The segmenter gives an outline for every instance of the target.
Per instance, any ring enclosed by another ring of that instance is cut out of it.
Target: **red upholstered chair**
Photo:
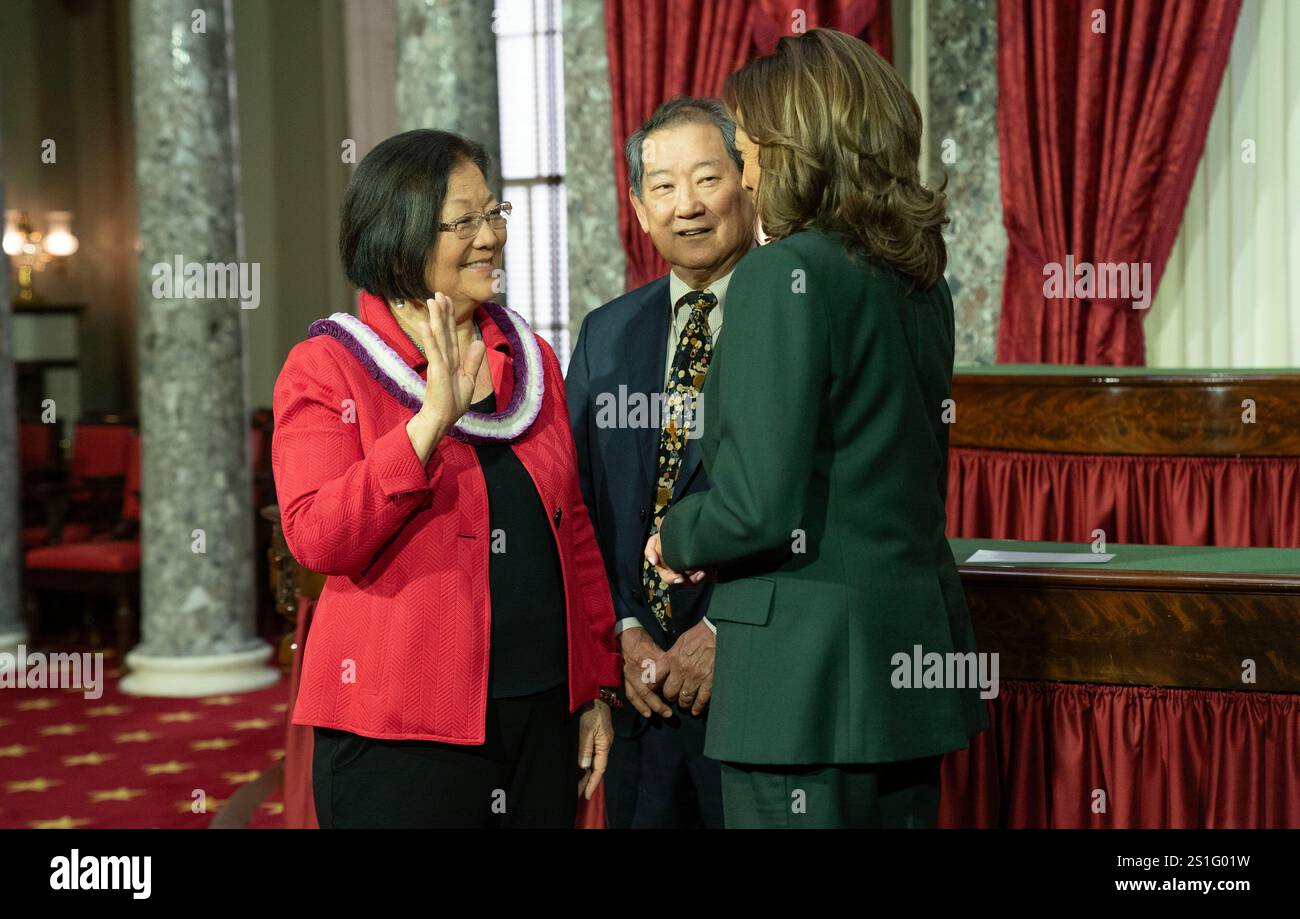
[[[27,594],[28,627],[34,641],[40,637],[40,607],[37,595],[51,593],[76,593],[84,597],[109,596],[115,601],[115,648],[123,656],[134,641],[136,631],[141,552],[138,536],[140,515],[140,440],[134,432],[129,432],[125,442],[125,487],[121,505],[121,517],[108,538],[34,548],[26,551],[24,584]],[[98,623],[87,603],[85,618],[92,644],[100,644]]]
[[[76,424],[71,465],[67,477],[41,483],[34,487],[34,494],[44,506],[44,534],[34,525],[23,530],[24,548],[88,540],[97,534],[105,539],[119,520],[127,463],[128,440],[132,436],[133,422],[124,415],[108,414],[84,418]]]
[[[59,447],[60,429],[57,424],[47,424],[34,420],[19,422],[18,431],[22,532],[22,545],[24,550],[49,543],[50,534],[47,491],[64,480],[62,457]],[[85,539],[90,533],[89,525],[79,525],[64,530],[64,539]]]
[[[58,475],[61,466],[59,447],[59,427],[55,424],[45,424],[38,421],[22,420],[18,424],[19,442],[19,464],[24,477],[48,477]]]
[[[21,535],[23,551],[51,544],[51,530],[47,522],[23,526]],[[58,544],[64,542],[77,542],[89,540],[92,535],[92,527],[87,523],[73,523],[62,526],[61,535],[53,544]]]

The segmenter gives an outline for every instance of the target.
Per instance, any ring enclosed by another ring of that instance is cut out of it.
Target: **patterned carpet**
[[[283,759],[288,679],[259,692],[188,699],[166,699],[126,696],[118,690],[120,674],[111,651],[105,657],[103,696],[87,700],[82,689],[0,688],[0,828],[207,828],[232,795]],[[255,829],[281,826],[282,800],[278,790],[255,809],[248,825]]]

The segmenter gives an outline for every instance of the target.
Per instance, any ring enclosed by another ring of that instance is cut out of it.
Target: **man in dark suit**
[[[606,774],[607,823],[612,827],[723,827],[720,763],[704,756],[704,733],[712,684],[715,632],[706,617],[710,586],[668,586],[644,559],[644,546],[675,499],[709,488],[700,464],[698,395],[722,327],[730,271],[753,244],[754,206],[741,181],[741,160],[734,143],[735,127],[718,101],[683,97],[664,103],[626,143],[630,200],[641,226],[672,269],[669,274],[597,308],[584,319],[570,362],[566,384],[583,492],[607,568],[617,617],[614,627],[623,651],[626,706],[615,714],[616,740]]]

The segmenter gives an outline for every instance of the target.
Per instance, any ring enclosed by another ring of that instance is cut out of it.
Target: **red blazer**
[[[293,347],[275,384],[272,459],[285,539],[298,562],[328,576],[309,632],[293,723],[335,728],[371,737],[476,744],[484,743],[491,611],[488,574],[490,539],[486,486],[474,447],[444,436],[422,467],[404,429],[413,413],[390,395],[337,339],[320,334]],[[539,417],[513,449],[534,480],[554,529],[564,582],[568,630],[570,711],[597,697],[600,688],[621,686],[621,659],[614,651],[612,602],[606,575],[580,489],[560,366],[550,346],[538,336],[544,368],[544,397]],[[422,376],[427,362],[401,330],[383,300],[362,293],[359,317]],[[513,381],[512,350],[503,334],[482,308],[477,312],[499,406],[509,404]]]

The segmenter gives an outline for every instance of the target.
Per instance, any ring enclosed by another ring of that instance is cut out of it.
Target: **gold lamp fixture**
[[[71,231],[72,213],[67,211],[51,211],[46,214],[46,231],[35,229],[26,210],[6,210],[5,215],[5,227],[3,237],[3,251],[14,261],[18,276],[17,302],[36,302],[37,298],[33,286],[33,273],[44,270],[50,262],[73,255],[79,247],[79,241]]]

